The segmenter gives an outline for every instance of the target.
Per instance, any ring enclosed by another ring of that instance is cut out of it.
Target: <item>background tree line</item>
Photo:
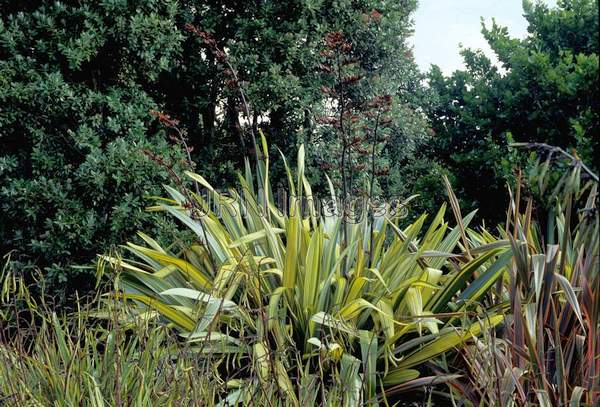
[[[342,32],[351,46],[361,78],[350,94],[357,103],[379,95],[391,96],[387,140],[377,155],[384,173],[377,179],[381,194],[393,196],[421,195],[413,210],[435,208],[444,198],[440,175],[449,175],[465,206],[480,207],[480,216],[493,222],[503,218],[507,182],[513,182],[512,164],[520,158],[508,153],[508,141],[541,141],[575,149],[598,169],[598,2],[594,0],[565,0],[552,10],[541,4],[523,3],[530,34],[523,40],[511,38],[505,29],[494,24],[482,31],[500,61],[500,68],[477,50],[463,50],[467,68],[446,78],[436,66],[427,73],[419,73],[411,52],[412,14],[418,5],[415,0],[379,0],[201,1],[107,0],[99,2],[54,1],[0,2],[0,253],[11,253],[12,266],[25,272],[40,269],[57,294],[91,285],[89,270],[71,266],[88,264],[98,254],[133,236],[136,230],[154,231],[160,241],[170,229],[143,211],[149,196],[158,195],[169,180],[167,170],[141,153],[151,150],[177,171],[188,166],[185,152],[149,114],[151,110],[163,111],[181,122],[194,161],[214,184],[225,186],[234,184],[233,172],[251,152],[247,128],[263,129],[273,150],[292,156],[301,142],[310,148],[312,184],[325,186],[325,173],[334,175],[339,165],[339,146],[331,129],[317,120],[327,114],[331,97],[322,91],[332,83],[323,68],[326,33]],[[183,30],[188,23],[209,34],[237,71],[240,86],[251,102],[250,118],[241,114],[239,95],[223,65],[198,37]]]

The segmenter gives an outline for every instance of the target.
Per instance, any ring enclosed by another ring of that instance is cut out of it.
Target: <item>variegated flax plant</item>
[[[479,304],[498,278],[511,266],[512,250],[510,239],[496,240],[487,232],[477,233],[469,228],[474,212],[460,218],[458,208],[453,211],[460,226],[450,228],[443,205],[424,231],[425,215],[402,229],[390,208],[375,216],[348,223],[347,244],[342,245],[342,212],[336,208],[324,214],[317,206],[305,174],[303,146],[299,149],[295,177],[285,162],[291,201],[287,212],[276,206],[269,182],[269,155],[266,140],[262,134],[262,157],[254,174],[249,170],[238,178],[242,191],[219,192],[199,174],[186,173],[206,191],[202,194],[165,187],[169,195],[150,210],[168,212],[197,235],[196,244],[163,246],[141,233],[146,245],[126,244],[126,259],[103,255],[102,262],[123,270],[118,283],[124,298],[134,304],[142,319],[154,314],[174,328],[208,363],[219,365],[219,373],[228,390],[219,397],[223,403],[250,403],[259,396],[276,404],[378,404],[406,390],[454,379],[453,375],[432,376],[430,367],[446,353],[504,320],[505,301],[482,309]],[[458,205],[453,193],[449,190],[454,209]]]

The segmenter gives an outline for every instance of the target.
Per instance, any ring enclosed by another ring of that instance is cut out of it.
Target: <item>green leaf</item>
[[[400,370],[415,366],[425,362],[455,347],[473,337],[478,335],[484,329],[488,329],[495,326],[504,320],[503,315],[496,315],[485,319],[482,323],[477,322],[472,324],[468,329],[463,329],[457,328],[456,331],[444,334],[438,338],[422,347],[422,348],[414,352],[398,363],[396,370]]]
[[[383,379],[383,384],[386,386],[391,386],[407,382],[414,379],[418,378],[420,374],[419,371],[412,369],[395,369],[387,374]]]
[[[163,316],[175,324],[179,328],[189,332],[193,331],[195,328],[195,322],[183,312],[175,308],[148,296],[135,294],[123,294],[124,299],[129,299],[139,301],[150,307],[155,309]]]
[[[513,257],[512,250],[508,250],[499,256],[499,257],[490,267],[468,286],[459,296],[459,300],[465,301],[465,305],[472,302],[478,301],[481,296],[484,295],[493,284],[502,274],[504,272],[507,265]]]

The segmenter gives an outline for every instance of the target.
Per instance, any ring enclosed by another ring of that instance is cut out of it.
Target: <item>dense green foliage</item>
[[[325,190],[324,174],[329,172],[334,178],[340,167],[341,153],[335,136],[319,119],[330,113],[332,96],[322,91],[331,84],[331,78],[324,70],[327,33],[341,32],[353,49],[346,55],[355,61],[362,80],[349,96],[358,106],[379,95],[392,95],[394,102],[390,139],[379,157],[382,165],[389,164],[397,172],[414,157],[417,149],[427,138],[425,117],[418,111],[425,94],[420,83],[421,75],[416,66],[407,40],[412,32],[411,15],[416,8],[416,1],[349,0],[327,1],[266,1],[251,7],[243,2],[208,2],[199,2],[193,14],[183,14],[185,22],[210,35],[218,50],[226,50],[227,60],[237,73],[237,80],[231,81],[228,66],[211,52],[202,40],[193,38],[184,43],[182,66],[188,68],[174,71],[167,86],[175,86],[178,92],[168,98],[166,108],[188,128],[191,143],[200,158],[209,180],[221,182],[222,178],[233,181],[233,169],[243,165],[244,153],[252,154],[247,130],[261,128],[268,135],[272,152],[280,150],[287,155],[294,155],[299,144],[304,141],[312,164],[310,178],[317,189]],[[240,87],[245,94],[247,107],[238,95]],[[274,168],[276,176],[285,176],[283,168]],[[407,183],[397,177],[395,189]]]
[[[428,74],[429,88],[424,88],[407,42],[412,30],[411,14],[417,6],[415,1],[265,1],[250,7],[245,2],[199,1],[165,2],[142,0],[133,2],[109,1],[93,4],[42,1],[19,4],[3,1],[0,22],[0,115],[0,213],[1,253],[16,250],[11,257],[16,269],[42,268],[50,285],[69,280],[73,288],[85,288],[89,275],[71,266],[90,263],[95,254],[131,236],[136,229],[148,230],[150,217],[143,211],[147,196],[158,193],[161,184],[168,181],[166,169],[141,154],[148,149],[178,171],[183,167],[184,152],[148,116],[151,109],[163,110],[180,121],[192,153],[209,180],[228,187],[235,179],[233,170],[254,154],[249,132],[261,128],[268,135],[272,150],[293,154],[302,141],[308,150],[311,183],[318,192],[327,192],[326,173],[340,187],[343,171],[349,174],[349,193],[373,192],[388,198],[421,194],[413,203],[414,210],[436,211],[442,200],[441,176],[446,174],[469,209],[480,208],[479,216],[492,222],[502,220],[499,204],[506,199],[506,183],[514,183],[513,165],[522,160],[506,146],[512,141],[540,141],[577,150],[578,155],[598,169],[598,33],[597,0],[568,0],[551,9],[542,4],[523,3],[530,33],[523,41],[509,37],[505,29],[494,24],[482,32],[499,59],[499,68],[479,51],[463,50],[467,69],[445,77],[436,66]],[[348,46],[338,67],[325,40],[331,32],[340,32]],[[183,29],[189,23],[213,39],[216,49],[227,51],[225,64],[201,38]],[[384,112],[372,107],[389,96]],[[283,167],[274,166],[274,178],[282,179]],[[229,67],[237,72],[233,81]]]
[[[183,37],[175,23],[176,10],[175,5],[149,1],[136,6],[120,2],[105,2],[96,6],[55,2],[46,2],[38,7],[28,2],[25,12],[19,13],[3,1],[0,25],[0,121],[0,249],[3,254],[13,249],[13,266],[22,269],[41,267],[48,282],[60,293],[68,280],[70,288],[88,288],[91,276],[85,274],[78,278],[79,271],[70,266],[89,263],[99,250],[106,250],[141,227],[151,227],[152,223],[143,209],[145,197],[155,193],[167,179],[166,173],[142,154],[142,149],[152,149],[176,165],[184,156],[166,141],[165,134],[152,126],[149,110],[157,108],[157,104],[144,88],[155,82],[160,73],[173,66]]]
[[[507,144],[513,141],[524,142],[543,142],[566,148],[575,148],[583,159],[599,168],[600,147],[598,134],[600,130],[600,102],[598,22],[598,0],[559,0],[556,8],[549,8],[543,3],[524,1],[524,15],[528,22],[528,36],[522,40],[510,37],[507,30],[494,22],[491,27],[483,26],[482,33],[497,57],[500,66],[495,65],[480,51],[465,49],[462,53],[467,68],[446,78],[435,65],[427,76],[434,97],[429,117],[436,133],[430,155],[455,176],[457,192],[472,207],[479,207],[484,218],[490,220],[501,220],[502,216],[497,211],[506,193],[506,183],[514,180],[513,168],[516,160],[508,150]]]
[[[425,87],[408,46],[416,0],[266,0],[258,2],[207,0],[0,1],[0,254],[4,256],[0,277],[0,405],[309,405],[354,406],[403,405],[415,400],[432,405],[500,406],[535,405],[597,406],[600,401],[600,219],[598,209],[599,127],[598,0],[559,0],[557,7],[523,1],[530,34],[519,41],[495,23],[481,31],[500,61],[496,65],[479,50],[462,50],[467,68],[446,77],[434,66]],[[56,301],[71,293],[72,307]],[[96,285],[84,298],[76,294]]]
[[[325,32],[342,29],[353,42],[356,57],[369,78],[379,78],[380,88],[395,96],[397,116],[410,119],[396,121],[395,136],[388,158],[401,151],[404,163],[415,149],[401,148],[424,136],[424,118],[415,112],[418,98],[418,73],[406,42],[411,29],[409,17],[417,2],[359,1],[264,1],[251,6],[245,2],[201,1],[162,2],[151,0],[123,1],[85,2],[64,1],[0,2],[0,168],[0,253],[12,251],[13,266],[24,271],[38,266],[59,293],[67,280],[70,288],[85,288],[90,276],[70,266],[88,263],[96,254],[125,239],[138,229],[150,230],[149,218],[143,209],[147,195],[153,195],[167,179],[165,170],[140,153],[147,149],[179,169],[184,156],[150,118],[150,109],[164,110],[181,121],[194,155],[210,179],[228,185],[233,179],[233,171],[252,151],[246,127],[263,127],[275,148],[294,152],[299,142],[316,143],[321,134],[314,118],[323,111],[325,99],[319,87],[326,81],[318,71]],[[239,84],[251,102],[249,117],[243,117],[240,97],[226,72],[226,66],[209,51],[201,39],[183,30],[190,23],[211,35],[239,75]],[[336,161],[336,156],[325,155],[323,161]],[[314,179],[324,179],[316,166]]]
[[[336,214],[308,201],[313,192],[305,176],[304,148],[299,148],[296,177],[288,171],[288,189],[297,199],[291,200],[289,209],[278,207],[272,198],[253,191],[270,191],[269,156],[263,139],[263,160],[254,175],[239,176],[243,193],[232,190],[225,197],[198,174],[187,174],[207,190],[211,201],[221,203],[220,209],[199,217],[198,212],[209,207],[208,200],[189,191],[168,190],[170,197],[160,201],[156,209],[166,211],[184,223],[197,236],[193,243],[163,247],[145,235],[145,245],[127,244],[131,258],[103,257],[114,269],[123,273],[119,283],[125,298],[138,303],[141,316],[154,310],[176,327],[180,334],[209,353],[211,358],[228,355],[231,361],[218,362],[222,367],[223,381],[235,374],[237,383],[225,397],[229,401],[251,402],[252,394],[278,390],[288,403],[295,404],[299,396],[315,400],[341,385],[345,390],[344,401],[351,405],[377,403],[379,389],[383,386],[387,397],[431,378],[421,378],[417,368],[489,327],[502,322],[501,307],[490,308],[480,315],[482,322],[467,319],[512,257],[509,241],[489,242],[485,232],[480,235],[472,231],[471,247],[460,248],[459,241],[467,238],[458,227],[450,229],[445,219],[445,205],[432,219],[428,229],[424,230],[425,215],[403,230],[397,226],[399,217],[391,214],[398,209],[385,204],[375,215],[349,221],[343,209]],[[250,365],[241,371],[237,364],[244,360],[253,360],[258,376]],[[461,252],[462,258],[457,257],[452,270],[446,270],[452,253]],[[457,219],[465,229],[473,217],[472,213]],[[487,269],[492,270],[473,280],[472,276]],[[470,281],[471,285],[468,296],[464,291]],[[332,402],[328,394],[321,402]],[[300,204],[309,202],[305,212]],[[332,375],[334,386],[328,385]]]
[[[23,280],[6,266],[0,276],[0,397],[15,404],[165,405],[379,405],[416,400],[441,405],[459,401],[467,406],[557,405],[586,406],[598,403],[597,357],[600,352],[599,229],[597,181],[584,179],[582,162],[562,156],[571,165],[551,193],[556,202],[556,223],[543,233],[532,211],[532,199],[511,201],[507,226],[495,234],[469,226],[474,214],[459,218],[456,198],[449,188],[448,197],[459,225],[450,228],[441,209],[422,238],[423,217],[403,230],[388,216],[376,217],[372,228],[368,217],[355,224],[344,224],[338,215],[320,216],[314,211],[300,212],[298,203],[290,213],[281,215],[271,198],[251,191],[250,185],[268,185],[269,156],[265,154],[257,172],[240,176],[245,198],[216,191],[198,174],[187,174],[209,192],[201,197],[190,190],[167,188],[171,198],[160,200],[156,210],[168,212],[196,234],[195,239],[164,247],[143,233],[144,245],[127,244],[128,259],[108,255],[100,265],[116,271],[114,290],[96,308],[81,304],[78,312],[69,316],[57,315],[44,302],[36,303]],[[304,197],[310,193],[300,148],[297,178],[289,177],[289,188]],[[203,217],[208,198],[222,198],[221,217],[211,210]],[[539,170],[542,186],[550,171]],[[502,322],[502,330],[487,329]],[[542,168],[550,161],[539,161]]]

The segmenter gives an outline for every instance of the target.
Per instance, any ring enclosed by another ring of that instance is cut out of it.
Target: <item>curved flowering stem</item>
[[[243,113],[246,118],[246,120],[250,125],[252,122],[252,117],[250,113],[250,107],[244,91],[241,86],[237,72],[227,57],[227,54],[221,49],[219,47],[216,41],[210,33],[201,30],[191,24],[186,24],[185,27],[186,31],[190,32],[200,37],[205,45],[219,63],[220,62],[227,68],[223,71],[225,75],[231,77],[227,84],[238,91],[242,103]],[[253,126],[249,125],[250,130],[249,130],[256,161],[258,165],[260,159],[259,155],[259,151]],[[242,145],[245,146],[243,138],[241,139]]]

